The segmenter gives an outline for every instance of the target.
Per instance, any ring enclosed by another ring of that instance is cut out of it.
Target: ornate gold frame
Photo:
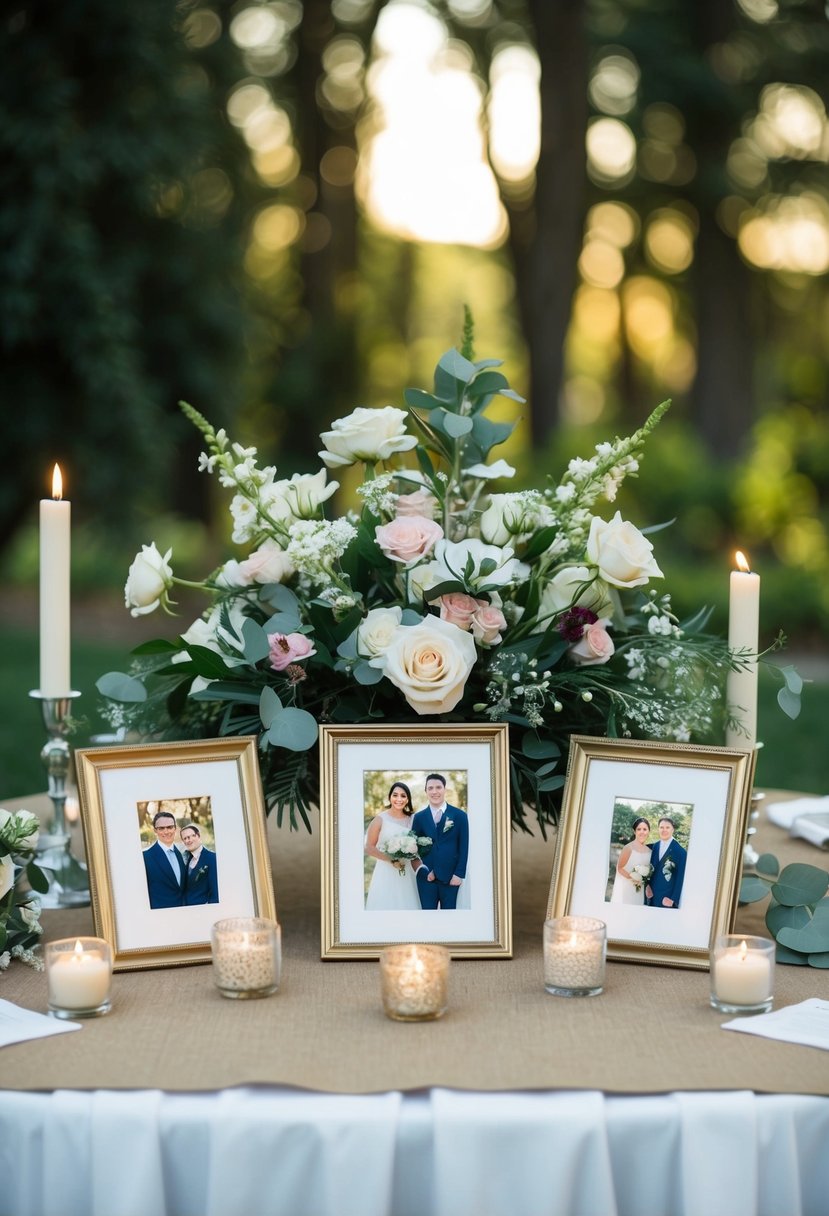
[[[609,760],[674,768],[680,781],[682,771],[706,769],[729,773],[727,800],[721,811],[721,833],[715,894],[711,911],[707,945],[693,948],[682,944],[621,939],[613,936],[612,913],[608,912],[608,959],[705,969],[709,968],[709,951],[712,938],[730,931],[735,917],[756,757],[755,751],[710,746],[572,736],[547,912],[548,918],[582,913],[585,909],[573,906],[573,890],[578,869],[581,837],[590,830],[586,797],[591,765]]]
[[[120,945],[103,793],[100,775],[108,770],[133,769],[155,765],[203,765],[218,762],[235,761],[237,769],[241,807],[239,830],[245,832],[254,914],[275,920],[275,900],[267,838],[265,807],[257,756],[256,737],[229,737],[222,739],[78,749],[75,753],[79,798],[89,874],[92,909],[96,934],[108,941],[112,949],[114,970],[128,970],[207,962],[211,960],[210,940],[126,949]],[[216,920],[223,915],[218,904]]]
[[[354,942],[342,940],[340,920],[340,882],[338,865],[342,819],[338,794],[338,779],[341,749],[353,744],[479,744],[483,753],[481,760],[489,766],[491,795],[492,885],[492,903],[495,932],[490,940],[456,942],[440,939],[456,958],[510,958],[512,953],[511,860],[508,727],[504,724],[451,724],[419,725],[340,726],[324,725],[320,727],[320,751],[321,931],[321,958],[326,959],[356,959],[377,958],[389,941]],[[436,939],[417,936],[424,931],[414,921],[410,941]],[[384,762],[382,767],[395,767]]]

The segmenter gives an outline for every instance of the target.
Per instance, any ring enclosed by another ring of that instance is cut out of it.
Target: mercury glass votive
[[[450,953],[445,947],[433,944],[398,944],[385,948],[380,954],[380,967],[383,1010],[389,1018],[402,1021],[420,1021],[438,1019],[446,1011],[450,958]]]
[[[112,953],[109,945],[105,940],[93,937],[80,937],[47,942],[44,948],[48,993],[48,1009],[51,1016],[64,1019],[95,1017],[108,1013],[111,1007],[110,994],[112,970]]]
[[[232,999],[246,999],[264,997],[278,991],[281,975],[281,926],[276,922],[263,917],[222,919],[213,925],[211,933],[212,962],[214,982],[222,995]]]
[[[546,991],[554,995],[570,997],[598,995],[603,991],[606,954],[606,924],[595,918],[580,916],[567,916],[562,918],[547,920],[544,924],[543,939],[544,982]]]
[[[723,1013],[748,1014],[766,1012],[772,1008],[774,979],[775,941],[751,935],[727,934],[716,938],[710,953],[711,1006]]]

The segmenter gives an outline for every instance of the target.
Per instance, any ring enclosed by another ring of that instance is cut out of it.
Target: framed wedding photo
[[[275,920],[275,902],[266,832],[266,819],[255,737],[231,737],[222,739],[78,749],[75,754],[95,932],[110,943],[115,971],[211,961],[211,925],[222,918],[260,916]]]
[[[505,724],[477,725],[434,725],[321,726],[320,735],[321,767],[320,829],[321,835],[322,959],[377,958],[384,945],[419,942],[444,944],[455,957],[512,957],[508,729]]]
[[[607,923],[608,958],[705,969],[709,967],[709,949],[713,937],[730,931],[736,910],[743,850],[750,803],[755,757],[753,750],[573,736],[571,744],[547,915],[555,918],[567,915],[591,916]]]

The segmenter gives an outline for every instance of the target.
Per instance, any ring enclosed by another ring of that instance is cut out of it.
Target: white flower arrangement
[[[433,842],[429,836],[417,836],[415,832],[407,831],[388,838],[378,846],[379,851],[385,853],[400,872],[401,876],[405,875],[407,862],[423,856],[431,847]]]
[[[638,892],[642,889],[643,884],[647,882],[653,873],[653,865],[648,863],[637,863],[632,868],[630,872],[631,881],[633,882],[635,890]]]
[[[0,807],[0,972],[6,970],[13,959],[17,958],[38,970],[44,969],[42,961],[34,949],[43,930],[39,921],[41,907],[38,894],[48,891],[48,881],[42,870],[33,862],[39,834],[38,819],[26,810],[12,812]]]
[[[250,551],[230,560],[200,585],[212,599],[207,612],[176,639],[139,646],[131,673],[110,673],[98,680],[113,722],[162,739],[258,733],[263,779],[268,805],[305,821],[318,793],[316,744],[319,724],[435,719],[510,723],[512,817],[524,825],[528,806],[543,825],[556,820],[570,733],[719,741],[725,717],[724,682],[731,659],[724,641],[704,636],[705,612],[682,624],[673,613],[669,596],[649,586],[663,577],[649,539],[617,510],[609,520],[598,514],[597,503],[613,501],[624,478],[637,472],[646,439],[670,405],[663,402],[635,434],[598,444],[591,458],[571,460],[562,477],[539,488],[504,493],[493,488],[516,470],[489,453],[508,438],[515,424],[489,420],[486,409],[497,394],[522,403],[493,359],[474,361],[468,339],[462,352],[451,350],[437,364],[433,391],[405,390],[406,408],[359,408],[322,435],[321,470],[279,481],[274,466],[259,467],[255,448],[241,448],[184,402],[181,407],[205,438],[200,467],[232,492],[233,540]],[[166,607],[176,583],[170,557],[153,544],[144,547],[130,569],[125,601],[135,615]],[[325,515],[338,484],[327,472],[362,463],[360,514]]]

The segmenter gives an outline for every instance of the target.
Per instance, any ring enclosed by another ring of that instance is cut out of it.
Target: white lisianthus
[[[405,430],[407,411],[390,406],[378,408],[357,407],[349,416],[334,421],[331,431],[323,433],[320,437],[326,449],[318,454],[325,464],[330,468],[346,467],[360,461],[371,463],[386,459],[394,453],[409,451],[417,445],[417,438],[407,434]]]
[[[14,880],[14,866],[10,857],[6,856],[0,859],[0,900],[11,890]]]
[[[370,611],[357,629],[357,652],[364,656],[376,657],[384,654],[400,623],[402,616],[402,608],[397,606],[386,608],[378,608]]]
[[[446,580],[447,575],[444,567],[435,560],[422,563],[406,571],[407,597],[409,604],[419,604],[428,597],[429,591],[441,582]]]
[[[493,480],[501,478],[511,478],[515,476],[516,470],[503,459],[499,459],[490,465],[478,463],[463,470],[462,477],[473,477],[483,480]]]
[[[543,589],[541,594],[536,624],[532,632],[543,632],[553,618],[570,608],[577,606],[589,609],[601,619],[609,619],[614,613],[608,586],[596,573],[584,566],[568,566],[559,570]]]
[[[462,698],[466,683],[476,659],[475,641],[470,634],[437,617],[430,616],[416,626],[400,626],[393,637],[385,654],[370,660],[371,665],[382,669],[385,677],[403,692],[408,704],[420,715],[450,712]]]
[[[127,581],[125,585],[125,606],[129,608],[133,617],[150,613],[160,606],[167,607],[169,591],[173,584],[173,574],[169,562],[172,552],[171,548],[162,556],[153,541],[149,546],[143,545],[141,551],[135,558],[129,569]]]
[[[445,539],[439,540],[435,548],[436,563],[442,570],[442,578],[437,581],[460,579],[471,592],[488,585],[506,586],[522,582],[529,577],[529,567],[516,559],[512,548],[485,544],[480,539],[473,538],[451,543]],[[482,573],[483,563],[494,563],[493,568]]]
[[[538,491],[522,491],[517,493],[491,494],[489,505],[480,517],[480,530],[482,538],[490,544],[503,545],[511,542],[518,543],[525,541],[537,530],[550,524],[553,520],[553,512],[542,500]]]
[[[603,579],[613,586],[626,588],[644,585],[653,577],[664,577],[653,557],[653,546],[634,525],[622,519],[621,514],[618,510],[612,520],[607,521],[595,516],[592,521],[586,547],[586,557],[598,567]]]
[[[273,539],[268,538],[240,564],[240,571],[248,581],[263,584],[283,583],[295,573],[295,568],[285,552]]]
[[[297,519],[310,519],[316,516],[322,504],[334,494],[339,487],[339,482],[333,481],[326,484],[328,474],[327,469],[321,469],[315,474],[302,474],[296,473],[290,478],[274,483],[271,492],[274,498],[281,497],[292,515]]]

